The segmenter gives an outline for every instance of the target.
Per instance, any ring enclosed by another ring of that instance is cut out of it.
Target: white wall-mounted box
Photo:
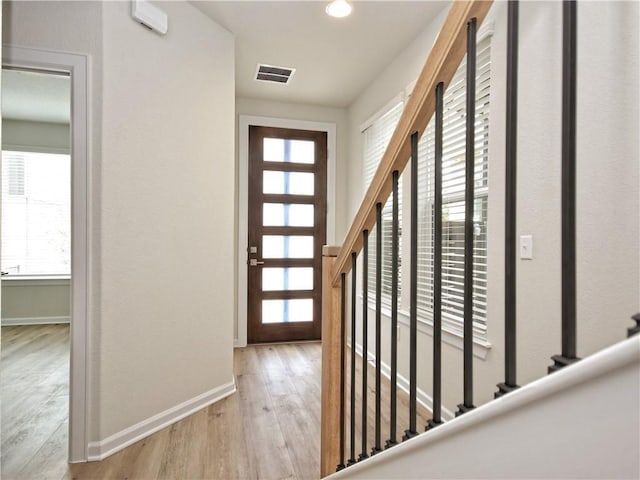
[[[168,29],[168,15],[157,7],[153,5],[147,0],[132,0],[131,7],[131,13],[134,20],[155,31],[163,35],[167,33]]]

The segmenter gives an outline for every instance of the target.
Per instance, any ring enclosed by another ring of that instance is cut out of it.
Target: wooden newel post
[[[334,473],[340,460],[340,412],[341,350],[342,346],[341,331],[341,287],[332,285],[333,267],[340,248],[332,246],[323,246],[322,273],[322,363],[321,408],[321,478]]]

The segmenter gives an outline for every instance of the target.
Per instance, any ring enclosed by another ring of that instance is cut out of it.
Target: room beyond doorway
[[[68,72],[60,72],[2,67],[2,225],[1,234],[2,298],[2,368],[1,372],[2,408],[2,477],[29,478],[28,468],[51,442],[68,444],[69,396],[69,325],[71,318],[71,165],[70,133],[71,113],[71,80]]]

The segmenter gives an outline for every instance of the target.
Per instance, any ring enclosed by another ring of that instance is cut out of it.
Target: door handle
[[[250,259],[249,262],[249,266],[256,266],[263,265],[264,263],[264,261],[259,261],[256,259]]]

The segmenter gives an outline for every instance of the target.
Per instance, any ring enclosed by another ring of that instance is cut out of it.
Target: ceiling
[[[25,120],[68,124],[70,120],[70,79],[68,75],[53,74],[28,71],[2,69],[2,118],[20,120]]]
[[[328,1],[191,1],[195,6],[219,24],[236,36],[236,96],[338,107],[349,106],[373,80],[428,24],[433,18],[449,5],[449,1],[399,1],[353,1],[353,13],[347,18],[330,18],[324,11]],[[296,72],[288,85],[272,84],[253,80],[258,63],[295,68]]]

